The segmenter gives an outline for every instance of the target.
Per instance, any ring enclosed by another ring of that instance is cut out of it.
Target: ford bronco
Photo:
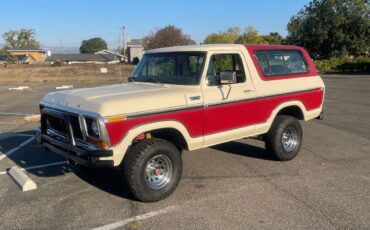
[[[163,199],[171,194],[179,183],[182,173],[182,161],[181,154],[183,150],[194,150],[246,137],[259,137],[266,142],[266,148],[277,160],[288,161],[296,157],[302,145],[302,129],[299,122],[322,117],[322,112],[325,89],[324,84],[307,52],[302,48],[294,46],[222,45],[196,45],[164,48],[147,51],[126,83],[117,85],[69,90],[49,93],[40,102],[41,126],[36,132],[36,140],[49,150],[65,157],[71,162],[87,166],[104,167],[120,166],[124,177],[133,196],[140,201],[151,202]]]

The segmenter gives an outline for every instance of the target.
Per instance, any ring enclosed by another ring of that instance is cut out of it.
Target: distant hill
[[[56,53],[60,54],[60,53],[64,54],[68,54],[79,53],[79,47],[53,47],[45,46],[41,46],[42,49],[46,50],[50,50],[52,54],[56,54]]]
[[[43,45],[41,45],[41,49],[48,50],[50,50],[52,54],[59,53],[70,54],[79,53],[79,47],[61,47],[63,48],[57,47],[51,47]],[[5,44],[1,43],[0,44],[0,50],[3,46],[4,47]]]

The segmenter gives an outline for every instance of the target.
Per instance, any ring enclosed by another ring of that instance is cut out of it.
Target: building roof
[[[116,60],[116,55],[114,54],[107,53],[105,54],[54,54],[47,58],[46,61],[58,61],[56,60],[65,61],[71,61],[86,62],[90,61],[101,62],[108,62]]]
[[[100,55],[109,61],[114,61],[116,59],[117,55],[109,53],[105,53],[107,54],[97,54]]]
[[[113,54],[119,56],[124,56],[114,51],[106,50],[101,50],[97,52],[94,53],[97,54],[103,54],[108,53]]]
[[[8,52],[21,51],[25,52],[23,51],[32,52],[42,52],[46,53],[47,51],[48,50],[36,49],[30,49],[22,48],[18,48],[16,49],[9,49],[5,50]]]
[[[142,39],[131,39],[131,41],[129,42],[127,42],[127,46],[129,47],[134,46],[143,46]]]
[[[32,55],[0,55],[0,61],[7,61],[8,58],[11,57],[11,56],[16,58],[18,62],[19,61],[20,62],[27,61],[28,57],[31,57],[34,61],[34,57],[33,59]]]
[[[97,52],[95,52],[95,54],[99,54],[108,59],[111,61],[114,61],[117,56],[119,59],[123,59],[125,56],[123,56],[123,55],[113,51],[107,50],[101,50]]]

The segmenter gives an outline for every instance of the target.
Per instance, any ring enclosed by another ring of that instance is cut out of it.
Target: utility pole
[[[126,37],[126,30],[125,26],[122,27],[123,31],[123,55],[126,60],[126,48],[127,44]]]

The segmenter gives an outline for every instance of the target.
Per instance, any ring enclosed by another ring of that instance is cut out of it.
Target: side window
[[[217,54],[211,56],[208,68],[207,73],[206,79],[207,85],[212,86],[220,85],[220,81],[219,77],[221,72],[236,72],[236,83],[242,83],[246,81],[246,77],[244,69],[242,60],[239,54]]]
[[[284,55],[284,60],[288,70],[291,73],[305,73],[309,71],[305,61],[304,60],[301,54],[297,51],[293,51],[289,52],[285,52]]]
[[[255,55],[258,61],[264,75],[269,76],[274,76],[294,74],[305,73],[309,72],[306,62],[300,51],[296,50],[288,50],[284,51],[276,50],[266,50],[262,51],[255,51]]]

